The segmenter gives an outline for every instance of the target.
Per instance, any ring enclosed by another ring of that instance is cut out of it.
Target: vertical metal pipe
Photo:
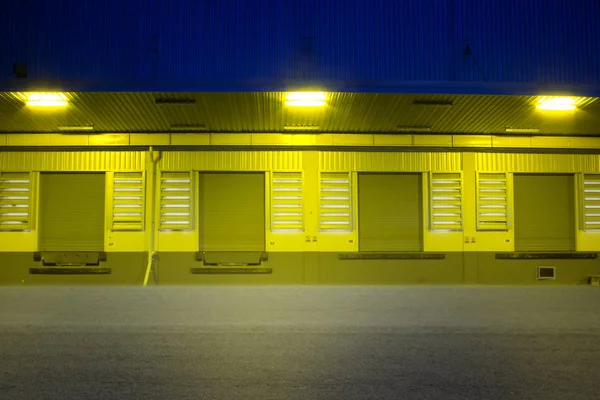
[[[150,174],[149,181],[152,182],[151,191],[149,198],[149,209],[150,217],[148,257],[146,269],[144,277],[143,286],[146,287],[148,283],[150,275],[156,260],[157,253],[155,250],[156,234],[156,186],[157,188],[156,174],[157,164],[161,158],[161,152],[159,151],[155,153],[153,147],[150,147],[148,154],[151,162],[150,169]],[[156,284],[156,277],[155,282]]]

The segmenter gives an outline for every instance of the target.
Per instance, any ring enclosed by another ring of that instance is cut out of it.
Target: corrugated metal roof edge
[[[247,80],[197,80],[162,80],[158,82],[154,80],[60,80],[0,79],[0,91],[9,92],[36,91],[91,92],[282,92],[311,89],[331,92],[417,94],[453,94],[476,95],[568,95],[600,97],[600,85],[586,85],[578,84],[562,85],[539,83],[482,82],[462,81],[412,81],[408,82],[380,81],[352,81],[322,80],[318,81],[302,80],[267,80],[263,79]]]

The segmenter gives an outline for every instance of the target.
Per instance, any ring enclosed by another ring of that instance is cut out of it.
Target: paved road
[[[145,399],[361,399],[600,399],[600,289],[583,287],[546,288],[510,287],[277,287],[226,288],[206,287],[134,288],[26,288],[0,287],[0,399]]]

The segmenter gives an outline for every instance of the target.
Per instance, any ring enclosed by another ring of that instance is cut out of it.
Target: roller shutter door
[[[358,191],[359,195],[359,239],[360,251],[421,251],[423,247],[422,199],[421,174],[360,174]]]
[[[105,175],[101,173],[41,173],[40,178],[40,200],[39,247],[40,251],[104,251],[105,193]]]
[[[201,173],[200,178],[200,203],[199,208],[201,249],[205,251],[265,251],[265,179],[263,173]]]
[[[574,177],[570,175],[543,175],[515,174],[514,178],[515,236],[515,250],[520,251],[575,251],[574,201]]]

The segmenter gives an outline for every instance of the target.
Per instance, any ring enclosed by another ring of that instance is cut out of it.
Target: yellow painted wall
[[[265,248],[269,252],[286,252],[301,251],[330,252],[334,251],[349,252],[358,251],[357,210],[357,172],[412,172],[423,173],[424,229],[424,251],[470,252],[512,251],[514,247],[514,233],[511,220],[507,232],[476,231],[475,178],[477,171],[491,172],[495,171],[508,172],[510,192],[512,188],[512,174],[522,172],[567,173],[600,173],[600,156],[592,154],[538,154],[462,152],[321,151],[316,149],[300,151],[293,150],[201,151],[164,151],[157,170],[180,171],[304,171],[304,232],[290,233],[273,233],[267,228]],[[198,223],[191,232],[151,232],[151,220],[160,218],[156,207],[151,215],[150,199],[159,197],[158,180],[150,178],[149,153],[136,151],[41,152],[0,152],[0,171],[103,171],[110,174],[115,171],[146,171],[146,223],[144,232],[113,232],[107,228],[105,250],[109,252],[141,252],[149,250],[150,234],[155,234],[155,248],[164,252],[193,252],[198,250]],[[429,171],[463,172],[463,232],[433,232],[429,230],[428,211],[429,193],[427,176]],[[318,188],[320,171],[351,172],[352,180],[354,222],[352,232],[344,233],[319,232],[319,207]],[[31,232],[0,232],[0,252],[37,251],[37,231],[35,220]],[[600,251],[600,232],[583,232],[579,227],[577,234],[577,251]],[[267,194],[265,227],[269,227],[270,206]],[[509,211],[515,209],[509,195]],[[107,201],[107,223],[111,207]],[[107,185],[107,200],[112,196]],[[354,138],[362,143],[366,138]],[[144,142],[143,135],[135,138]]]

